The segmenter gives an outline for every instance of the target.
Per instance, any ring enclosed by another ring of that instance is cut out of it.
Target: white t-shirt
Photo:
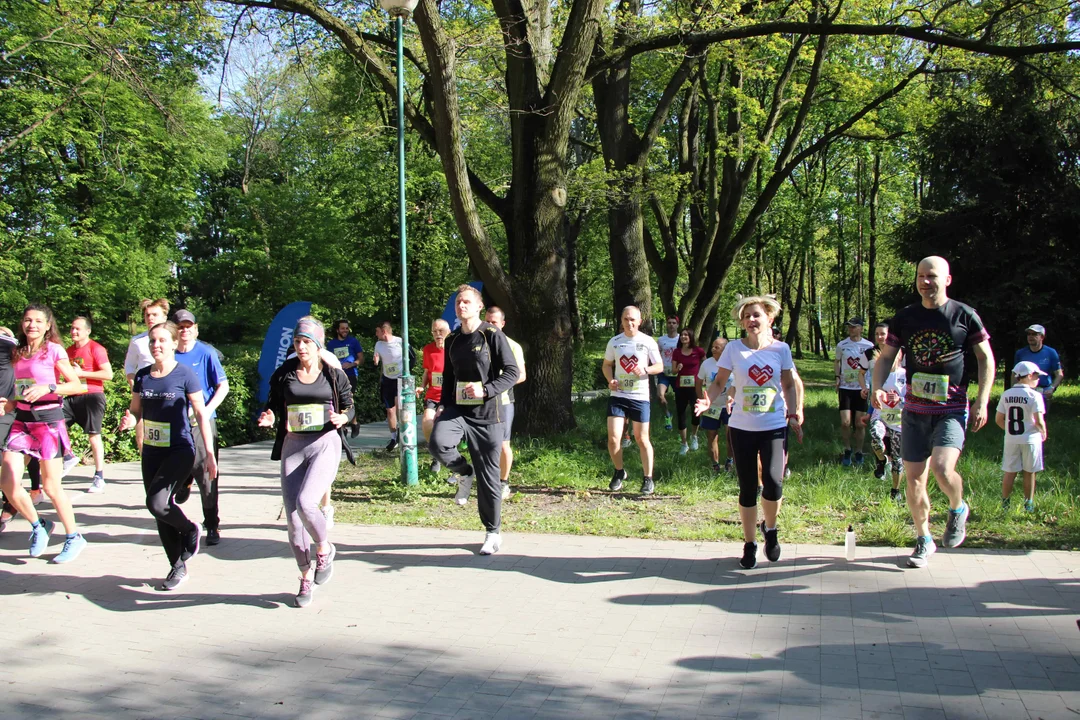
[[[375,343],[374,352],[379,355],[382,372],[383,376],[390,379],[396,379],[401,376],[403,353],[401,337],[391,336],[390,340],[386,342],[380,340]]]
[[[661,354],[657,342],[650,336],[640,332],[631,337],[621,333],[610,340],[605,351],[605,361],[614,362],[613,374],[621,389],[612,392],[611,396],[649,402],[649,384],[648,375],[638,376],[636,372],[637,368],[645,369],[649,366],[661,362]]]
[[[664,367],[663,374],[672,376],[675,374],[672,368],[672,360],[674,351],[679,347],[679,335],[672,337],[665,335],[657,339],[656,343],[658,347]]]
[[[1005,445],[1030,444],[1037,444],[1042,442],[1041,434],[1034,423],[1036,413],[1045,413],[1045,406],[1043,396],[1033,389],[1025,386],[1017,385],[1005,391],[1001,397],[997,406],[997,412],[1006,415]]]
[[[719,366],[718,360],[709,355],[700,365],[697,377],[703,382],[702,388],[704,392],[708,394],[708,389],[714,380]],[[727,401],[727,392],[732,387],[733,376],[729,374],[723,393],[702,415],[716,419],[720,419],[722,410],[724,409]]]
[[[864,338],[855,342],[849,338],[845,338],[836,347],[835,356],[840,362],[840,389],[855,390],[862,390],[864,386],[860,383],[859,370],[868,370],[868,363],[866,352],[874,347],[873,342]]]
[[[883,403],[882,409],[873,411],[871,420],[879,419],[885,424],[887,428],[895,432],[901,432],[901,421],[904,404],[904,397],[906,390],[906,371],[902,368],[897,368],[897,370],[889,375],[881,389],[890,395]]]
[[[740,340],[732,340],[726,346],[717,365],[732,372],[735,395],[730,427],[750,431],[765,431],[778,429],[787,425],[787,410],[782,391],[781,374],[783,370],[795,370],[790,348],[786,343],[776,340],[766,347],[759,350],[751,350]]]
[[[145,367],[152,365],[154,361],[149,349],[149,343],[148,330],[134,336],[130,342],[125,358],[124,367],[125,375],[133,375],[139,370]]]

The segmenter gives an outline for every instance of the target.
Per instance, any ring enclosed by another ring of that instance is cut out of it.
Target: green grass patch
[[[741,540],[735,476],[712,473],[702,431],[700,450],[680,457],[678,432],[664,430],[660,406],[654,402],[652,425],[657,495],[643,499],[636,494],[642,476],[636,444],[625,450],[629,481],[621,494],[606,490],[612,469],[606,450],[606,400],[577,404],[578,427],[571,432],[545,439],[516,438],[511,484],[515,492],[503,506],[503,525],[507,532],[535,532],[694,540]],[[1046,446],[1046,471],[1038,477],[1035,513],[1025,513],[1018,483],[1011,510],[1000,509],[1002,431],[992,425],[970,435],[958,469],[965,478],[966,497],[973,509],[965,547],[1074,549],[1080,546],[1080,515],[1076,508],[1080,482],[1080,387],[1065,387],[1058,393],[1048,420],[1050,439]],[[913,531],[907,507],[889,501],[890,481],[873,478],[872,454],[863,469],[843,468],[837,462],[841,450],[834,390],[812,387],[807,389],[806,436],[803,444],[791,443],[791,476],[786,482],[781,521],[783,542],[842,544],[847,524],[855,524],[860,544],[903,546],[911,543]],[[427,471],[428,455],[421,453],[421,485],[410,489],[400,483],[396,453],[360,454],[356,468],[344,463],[333,490],[339,520],[345,522],[478,530],[475,495],[464,509],[453,504],[454,487]],[[943,532],[947,503],[931,478],[932,524],[935,537]],[[814,364],[799,362],[804,379]]]

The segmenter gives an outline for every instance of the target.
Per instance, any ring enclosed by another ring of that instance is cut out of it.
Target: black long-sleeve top
[[[444,414],[454,417],[460,416],[480,425],[496,424],[504,421],[500,395],[515,385],[520,373],[506,337],[499,329],[487,322],[481,322],[475,332],[467,333],[460,327],[449,335],[444,344],[444,359],[442,404]],[[485,390],[483,403],[475,405],[459,403],[459,391],[457,383],[482,382]]]

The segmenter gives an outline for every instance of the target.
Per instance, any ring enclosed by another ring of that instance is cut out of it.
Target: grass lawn
[[[626,450],[626,467],[630,477],[622,493],[607,492],[612,469],[606,450],[606,400],[578,403],[576,430],[545,440],[514,438],[516,457],[511,476],[514,495],[502,505],[505,532],[538,532],[697,540],[741,541],[735,476],[712,474],[702,431],[700,450],[680,458],[678,432],[664,430],[659,405],[653,404],[656,495],[643,499],[637,495],[641,474],[636,444]],[[860,544],[909,546],[913,533],[907,507],[888,500],[889,480],[876,480],[867,437],[868,460],[863,469],[843,468],[836,462],[841,451],[835,393],[831,388],[807,387],[805,442],[790,442],[792,475],[786,482],[780,521],[782,542],[842,544],[848,523],[855,525]],[[1076,549],[1080,544],[1080,515],[1077,511],[1080,468],[1080,387],[1065,387],[1058,394],[1048,418],[1049,440],[1045,448],[1047,470],[1038,477],[1034,513],[1024,513],[1019,478],[1010,511],[1000,508],[1001,459],[1003,431],[992,425],[970,436],[959,465],[972,513],[966,547]],[[396,453],[360,454],[356,468],[344,462],[333,490],[338,520],[345,522],[480,530],[474,494],[468,505],[461,509],[452,502],[455,488],[427,471],[428,455],[421,453],[421,485],[411,489],[399,483]],[[946,501],[931,478],[932,522],[934,536],[939,538],[945,524]],[[807,383],[832,376],[831,363],[807,359],[797,363]],[[991,402],[992,414],[1001,390],[1000,383]]]

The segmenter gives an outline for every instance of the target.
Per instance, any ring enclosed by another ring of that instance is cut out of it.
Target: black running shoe
[[[392,451],[397,448],[398,444],[398,440],[396,437],[392,437],[388,442],[384,449],[387,451]]]
[[[192,481],[190,480],[179,486],[174,494],[174,502],[177,504],[183,504],[190,498],[192,485]]]
[[[643,478],[642,486],[640,491],[642,495],[650,495],[654,493],[655,489],[655,485],[653,479],[647,476]]]
[[[765,539],[765,554],[770,562],[774,562],[778,561],[781,555],[781,547],[778,541],[777,532],[777,528],[770,531],[766,530],[766,526],[763,520],[759,526]]]
[[[193,524],[192,528],[184,538],[184,548],[181,557],[181,561],[186,561],[192,558],[198,554],[200,546],[201,529],[197,524]]]
[[[623,486],[623,482],[627,477],[626,471],[624,470],[616,470],[613,475],[612,479],[609,484],[609,490],[613,492],[617,492],[621,490]]]
[[[879,480],[884,479],[886,472],[886,461],[883,459],[881,459],[876,462],[874,473],[874,477]]]
[[[757,553],[757,542],[744,543],[744,550],[743,555],[740,561],[740,565],[745,569],[751,569],[755,567],[757,563],[756,557]]]

